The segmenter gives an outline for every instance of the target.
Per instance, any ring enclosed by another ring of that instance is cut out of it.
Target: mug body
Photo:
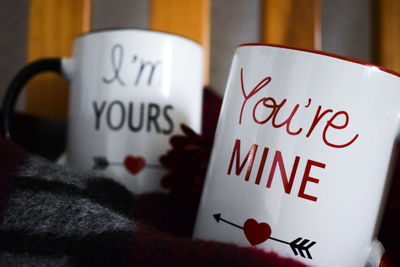
[[[94,169],[115,178],[133,192],[141,193],[160,189],[160,178],[165,171],[159,163],[159,157],[169,149],[169,137],[180,132],[180,123],[185,123],[199,133],[201,125],[202,91],[202,69],[203,61],[201,45],[182,37],[166,33],[143,30],[123,29],[89,33],[80,37],[75,41],[73,58],[63,61],[64,72],[71,81],[69,112],[69,126],[67,152],[67,161],[69,165],[87,169]]]
[[[400,78],[394,74],[374,66],[324,53],[269,45],[248,44],[240,46],[235,53],[230,71],[214,144],[195,227],[194,237],[256,246],[267,251],[274,251],[282,256],[295,258],[307,264],[318,266],[364,266],[379,224],[380,211],[384,201],[394,143],[399,132],[400,100]]]

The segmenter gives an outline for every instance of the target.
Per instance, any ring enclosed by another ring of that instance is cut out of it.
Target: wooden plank
[[[73,41],[79,34],[89,31],[90,25],[91,0],[31,0],[30,3],[27,54],[27,58],[28,62],[41,58],[48,57],[66,57],[71,56]],[[68,97],[68,86],[64,80],[56,74],[50,73],[45,73],[33,78],[27,85],[25,106],[27,113],[38,115],[58,120],[65,120],[67,115]]]
[[[377,54],[378,58],[377,60],[380,65],[384,67],[400,73],[400,1],[396,0],[381,0],[376,2],[378,15],[377,13],[378,20],[377,22],[378,30],[377,28],[378,33],[377,44],[378,52]]]
[[[204,57],[205,67],[204,71],[205,77],[204,83],[207,85],[209,81],[209,62],[210,40],[210,0],[160,0],[151,0],[150,11],[150,28],[154,30],[169,32],[184,36],[193,40],[201,44],[204,50]]]
[[[321,7],[320,0],[263,0],[262,37],[262,42],[284,45],[293,46],[298,48],[313,49],[321,50]]]

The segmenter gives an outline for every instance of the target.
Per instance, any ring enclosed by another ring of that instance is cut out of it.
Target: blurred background
[[[0,49],[0,100],[8,84],[17,71],[28,62],[44,56],[68,55],[72,46],[72,39],[80,33],[90,30],[124,27],[145,28],[172,31],[177,27],[177,32],[197,40],[205,47],[207,60],[209,60],[205,85],[209,85],[219,96],[223,94],[234,50],[238,44],[252,42],[268,42],[326,51],[374,63],[386,65],[390,68],[396,68],[396,64],[381,62],[379,56],[382,37],[382,17],[385,12],[381,6],[387,6],[391,10],[395,9],[398,18],[400,17],[398,0],[245,0],[127,0],[113,1],[109,0],[2,0],[2,6],[0,10],[0,32],[1,36]],[[35,114],[41,114],[34,101],[45,94],[39,90],[36,95],[26,95],[19,100],[18,109]],[[48,107],[41,115],[61,120],[65,117],[65,111],[51,111],[52,107]],[[399,51],[399,19],[395,24],[389,19],[388,24],[393,26],[397,32],[397,51]],[[67,98],[68,88],[60,90],[59,98]],[[179,23],[192,27],[191,31],[179,29]],[[65,110],[66,104],[59,105],[56,101],[53,105]],[[49,42],[57,48],[46,48]],[[179,21],[174,24],[168,24],[170,20]],[[40,81],[36,87],[45,86]],[[66,87],[61,80],[60,87]],[[76,24],[75,28],[71,30],[72,24]]]

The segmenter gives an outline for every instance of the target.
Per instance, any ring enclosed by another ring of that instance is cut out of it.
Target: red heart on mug
[[[271,235],[271,227],[266,223],[259,223],[254,219],[251,218],[246,220],[243,227],[244,233],[247,239],[250,243],[250,244],[254,246],[263,242],[267,240]]]
[[[124,160],[124,165],[129,172],[134,175],[138,174],[145,166],[146,164],[146,162],[144,158],[139,156],[137,157],[131,155],[127,155]]]

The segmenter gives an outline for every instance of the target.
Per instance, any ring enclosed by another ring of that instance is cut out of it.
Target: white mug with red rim
[[[230,71],[214,144],[195,227],[194,238],[209,239],[257,247],[269,251],[274,251],[285,257],[291,257],[313,266],[378,266],[384,251],[383,247],[376,239],[389,182],[391,161],[395,139],[399,136],[400,114],[400,78],[398,74],[370,64],[322,52],[297,49],[274,45],[246,44],[238,47],[235,53]]]

